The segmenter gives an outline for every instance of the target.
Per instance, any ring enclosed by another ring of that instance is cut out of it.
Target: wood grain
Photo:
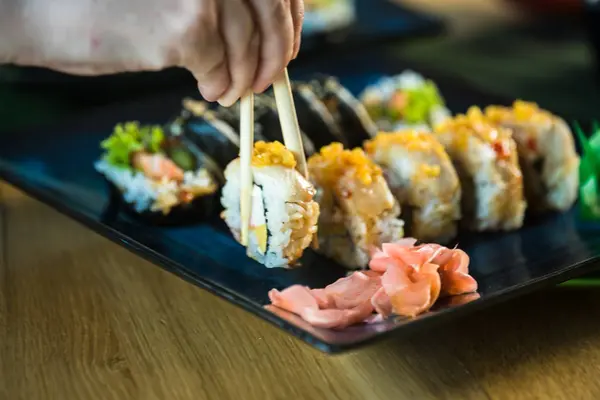
[[[154,266],[5,184],[0,187],[1,204],[0,313],[0,358],[1,362],[0,399],[45,399],[305,399],[600,399],[600,324],[596,323],[600,297],[594,290],[557,289],[535,294],[408,338],[398,338],[345,355],[329,356],[322,354],[247,313]]]

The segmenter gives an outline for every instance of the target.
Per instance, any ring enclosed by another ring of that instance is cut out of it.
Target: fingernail
[[[261,85],[256,85],[254,88],[254,93],[258,94],[262,94],[263,93],[268,89],[270,85],[268,84],[265,84]]]
[[[237,99],[238,98],[233,98],[233,96],[226,94],[225,95],[218,99],[217,102],[222,106],[227,108],[233,105]]]

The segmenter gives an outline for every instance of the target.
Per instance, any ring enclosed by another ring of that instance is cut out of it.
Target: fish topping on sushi
[[[449,157],[441,143],[431,133],[409,129],[393,133],[380,132],[373,140],[365,142],[364,148],[367,154],[383,169],[385,178],[392,192],[402,208],[402,216],[407,225],[405,229],[406,233],[421,240],[427,241],[431,240],[444,243],[454,238],[457,232],[457,224],[461,217],[460,201],[461,197],[460,181]]]
[[[486,117],[496,124],[511,129],[518,148],[520,163],[524,176],[525,191],[529,206],[532,210],[539,211],[551,210],[564,211],[568,210],[576,201],[579,183],[579,169],[580,159],[576,151],[573,135],[567,123],[562,119],[545,110],[539,108],[537,104],[518,100],[513,103],[512,107],[494,106],[488,106],[485,110]]]
[[[413,128],[421,130],[430,130],[451,116],[450,111],[446,108],[444,100],[434,82],[413,71],[407,70],[396,76],[384,77],[364,90],[360,97],[363,104],[371,117],[377,124],[380,129],[386,131],[394,131],[409,128]]]
[[[252,160],[253,187],[248,250],[251,257],[269,268],[287,268],[294,267],[306,248],[311,244],[313,237],[317,232],[317,223],[319,215],[319,204],[313,200],[316,192],[314,186],[296,170],[296,161],[292,152],[279,142],[268,142],[259,141],[254,144]],[[240,161],[238,157],[228,165],[225,171],[226,183],[222,192],[221,203],[224,209],[221,215],[237,240],[240,241],[241,229],[240,200]]]
[[[365,155],[362,149],[345,150],[341,143],[334,143],[321,149],[320,153],[314,155],[308,159],[309,174],[317,189],[316,198],[320,205],[319,232],[319,242],[318,251],[350,269],[367,268],[370,251],[382,243],[402,238],[404,233],[404,222],[399,218],[400,208],[383,177],[383,170]]]
[[[204,165],[200,165],[194,154],[181,147],[176,147],[172,137],[168,137],[160,126],[141,126],[136,121],[116,125],[112,135],[100,144],[105,151],[101,159],[95,163],[95,169],[118,189],[126,203],[130,204],[137,213],[158,212],[166,216],[176,207],[192,203],[199,198],[212,195],[218,190],[218,184],[212,172]]]
[[[526,204],[523,187],[523,178],[519,163],[516,144],[512,136],[512,131],[492,123],[478,107],[470,107],[466,114],[461,114],[440,124],[435,131],[436,137],[444,147],[452,160],[461,182],[462,198],[461,202],[463,221],[467,228],[477,231],[514,230],[522,227]]]

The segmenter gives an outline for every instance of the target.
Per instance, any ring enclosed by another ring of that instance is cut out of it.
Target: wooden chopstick
[[[252,204],[253,178],[251,164],[254,142],[254,95],[250,90],[245,96],[241,98],[240,113],[240,188],[241,243],[245,246],[248,246],[248,242]]]
[[[308,171],[304,149],[292,93],[287,69],[287,67],[273,84],[273,88],[280,122],[283,134],[284,144],[295,156],[297,163],[297,169],[304,177],[308,179]]]

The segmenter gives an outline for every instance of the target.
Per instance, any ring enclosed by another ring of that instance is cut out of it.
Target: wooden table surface
[[[395,338],[350,354],[327,356],[294,339],[270,325],[148,263],[9,186],[0,185],[0,399],[15,400],[178,399],[370,399],[600,399],[600,288],[553,288],[520,298],[409,338]],[[499,15],[486,0],[410,0],[432,10],[439,4],[454,19],[487,26]],[[467,13],[479,4],[488,19]],[[456,32],[464,34],[469,26],[459,24]]]

